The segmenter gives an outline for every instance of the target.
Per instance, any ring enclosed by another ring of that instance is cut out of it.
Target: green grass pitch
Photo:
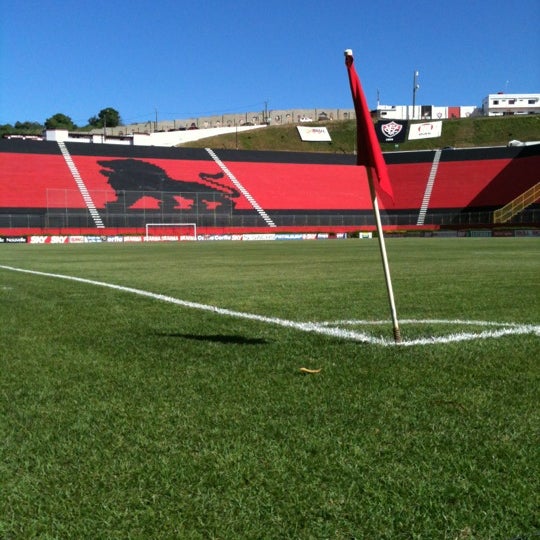
[[[0,538],[168,539],[311,538],[350,539],[534,539],[540,534],[539,500],[540,246],[539,239],[392,239],[386,241],[403,340],[434,340],[430,343],[395,347],[377,240],[116,245],[0,246]],[[12,271],[8,267],[83,278],[247,314],[279,319],[277,323],[194,308],[99,285]],[[331,336],[288,325],[284,321],[334,324],[344,335]],[[346,330],[366,334],[367,340],[347,339]],[[301,367],[320,370],[314,374],[301,374]],[[508,335],[494,335],[499,328],[509,328]],[[453,337],[465,334],[475,334],[459,342]],[[504,323],[504,327],[471,322]]]

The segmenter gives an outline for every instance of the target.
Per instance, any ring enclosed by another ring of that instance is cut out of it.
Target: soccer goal
[[[196,223],[147,223],[145,226],[145,241],[197,241],[197,227]]]

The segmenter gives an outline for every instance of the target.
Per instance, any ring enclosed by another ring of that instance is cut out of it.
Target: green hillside
[[[417,141],[408,141],[397,146],[393,144],[382,144],[383,151],[429,149],[447,147],[506,146],[510,140],[516,139],[524,142],[540,140],[540,115],[529,116],[483,117],[443,120],[442,137]],[[271,126],[250,131],[217,136],[179,145],[186,147],[209,147],[218,149],[271,150],[311,152],[353,153],[355,148],[355,121],[348,121],[314,123],[313,125],[326,126],[332,138],[332,142],[302,142],[295,125]]]

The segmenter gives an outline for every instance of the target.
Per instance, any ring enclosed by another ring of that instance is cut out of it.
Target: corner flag
[[[378,186],[394,200],[393,192],[386,166],[380,147],[361,84],[354,66],[354,61],[351,49],[345,50],[345,61],[347,68],[350,86],[355,110],[357,126],[357,165],[364,166],[371,169],[378,181]]]
[[[394,200],[393,192],[386,166],[380,147],[362,88],[358,76],[354,67],[352,50],[348,49],[345,52],[345,58],[356,115],[357,123],[357,165],[365,166],[372,200],[374,214],[379,240],[379,245],[390,306],[395,344],[401,342],[401,337],[389,267],[386,250],[382,224],[380,215],[374,178],[376,178],[378,186]]]

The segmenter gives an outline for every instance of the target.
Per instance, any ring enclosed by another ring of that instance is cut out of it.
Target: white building
[[[447,106],[417,105],[413,106],[405,105],[392,106],[379,104],[377,107],[377,118],[383,120],[387,119],[402,120],[440,120],[452,118],[465,118],[471,116],[482,115],[481,110],[475,106]]]
[[[488,116],[495,116],[527,114],[540,114],[540,93],[518,94],[513,94],[500,92],[496,94],[490,94],[483,99],[482,105],[483,115]]]
[[[100,133],[76,132],[70,132],[67,130],[45,130],[45,140],[49,141],[66,142],[97,143],[138,146],[151,146],[170,147],[185,143],[210,137],[229,133],[240,132],[257,129],[266,128],[266,123],[261,125],[208,128],[147,133],[133,133],[129,135],[119,135],[109,134],[109,127],[106,134]]]

